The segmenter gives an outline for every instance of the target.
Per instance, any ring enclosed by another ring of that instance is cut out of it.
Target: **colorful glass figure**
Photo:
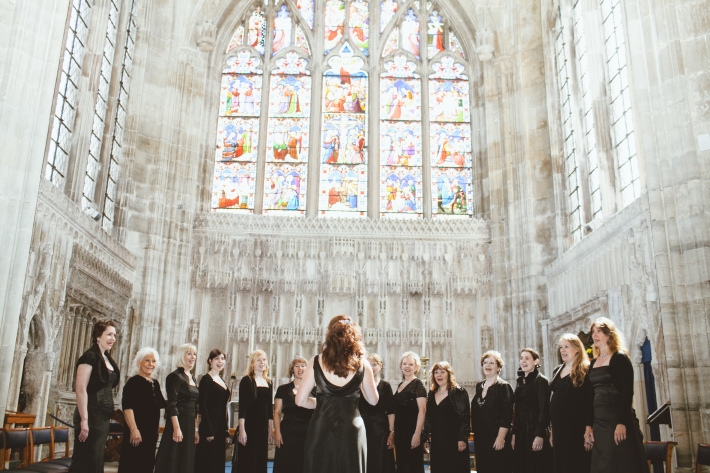
[[[310,29],[313,29],[314,19],[314,0],[296,0],[296,4],[299,11],[301,15]]]
[[[324,19],[325,36],[324,45],[324,54],[328,54],[333,47],[335,47],[344,35],[345,9],[344,0],[326,0],[325,4]]]
[[[383,50],[382,57],[385,57],[399,48],[399,28],[394,28],[391,33],[385,45]]]
[[[234,50],[239,46],[243,44],[244,36],[244,26],[240,25],[237,29],[231,40],[226,52],[228,53]]]
[[[398,9],[398,4],[397,0],[382,0],[380,4],[380,33],[384,32],[385,29],[389,23],[395,15]]]
[[[266,22],[264,14],[261,10],[261,6],[257,6],[256,10],[254,11],[249,19],[248,26],[248,45],[252,47],[263,55],[265,50]]]
[[[440,52],[444,50],[444,25],[442,21],[442,17],[439,15],[437,10],[434,10],[430,16],[427,26],[428,30],[427,34],[428,50],[428,58],[431,58]]]
[[[281,50],[291,45],[292,37],[292,22],[289,11],[286,5],[282,5],[274,18],[274,35],[272,45],[272,55],[276,54]]]
[[[350,0],[349,28],[350,38],[360,51],[362,51],[365,56],[369,56],[369,17],[368,2],[363,0]]]
[[[402,49],[411,53],[418,58],[420,57],[420,30],[419,21],[412,8],[410,8],[401,25],[402,35]]]

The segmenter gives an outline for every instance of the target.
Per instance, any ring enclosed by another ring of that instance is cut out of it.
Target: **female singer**
[[[366,359],[360,328],[349,316],[339,315],[330,320],[321,353],[311,359],[296,397],[296,404],[302,407],[316,408],[309,427],[306,442],[304,473],[366,473],[366,454],[367,443],[364,423],[357,408],[362,394],[371,405],[377,404],[379,398],[371,368]],[[315,386],[317,394],[317,405],[313,406],[309,391]]]
[[[196,381],[191,371],[195,364],[197,353],[195,345],[188,343],[178,347],[178,368],[167,376],[166,381],[167,404],[165,429],[157,452],[155,473],[193,473],[195,469],[195,445],[200,441],[196,426],[197,406],[199,395]]]
[[[432,366],[430,381],[431,390],[428,395],[426,413],[425,432],[431,435],[430,446],[430,468],[432,473],[470,473],[470,466],[468,447],[468,438],[470,431],[470,410],[468,393],[465,389],[457,384],[453,369],[448,362],[442,361]]]
[[[423,455],[424,453],[421,439],[424,426],[426,410],[426,398],[427,392],[422,381],[416,377],[421,367],[421,362],[419,356],[413,352],[409,351],[402,354],[399,365],[403,378],[394,396],[395,406],[395,442],[397,471],[408,473],[424,473]]]
[[[159,384],[155,377],[159,360],[159,354],[155,349],[148,347],[140,349],[134,359],[132,368],[128,374],[132,376],[123,387],[122,403],[125,419],[124,431],[118,473],[153,473],[160,417],[160,410],[166,407],[166,402],[161,391]]]
[[[307,365],[307,360],[297,355],[291,362],[289,369],[289,376],[293,376],[293,381],[280,386],[276,392],[274,403],[274,442],[276,446],[273,473],[304,473],[304,451],[309,422],[313,414],[313,410],[300,407],[295,404],[296,394],[301,384]]]
[[[560,337],[559,350],[563,363],[554,370],[550,386],[552,393],[550,404],[550,414],[551,422],[550,443],[553,448],[553,473],[589,473],[591,459],[590,448],[585,447],[585,436],[592,428],[587,426],[593,394],[591,383],[586,378],[589,368],[589,361],[581,340],[575,335],[568,333]]]
[[[609,318],[599,317],[591,326],[594,359],[591,363],[588,377],[594,389],[593,406],[593,432],[587,432],[586,437],[587,443],[592,445],[591,473],[638,473],[647,471],[647,466],[641,433],[632,407],[634,373],[623,336],[614,323]]]
[[[531,348],[524,348],[520,353],[520,370],[515,393],[515,403],[513,433],[511,445],[514,451],[513,460],[515,473],[549,473],[552,469],[551,448],[549,444],[549,381],[537,370],[540,357],[537,351]]]
[[[117,386],[120,378],[119,368],[108,353],[116,340],[116,324],[110,320],[98,320],[94,325],[92,332],[92,345],[77,361],[75,390],[77,404],[73,417],[74,425],[81,427],[74,430],[75,441],[71,464],[69,468],[70,472],[103,472],[103,454],[108,435],[111,414],[114,408],[114,403],[112,389]]]
[[[261,350],[256,350],[250,355],[248,368],[241,380],[239,386],[239,426],[236,435],[238,442],[238,458],[233,470],[242,473],[267,473],[267,467],[268,445],[272,442],[273,420],[272,395],[273,389],[268,373],[268,366],[266,353]]]
[[[499,376],[504,364],[501,354],[496,351],[488,351],[481,357],[481,364],[485,379],[477,384],[475,394],[471,404],[471,421],[475,444],[477,472],[482,473],[512,473],[512,451],[510,447],[510,443],[507,439],[512,424],[514,400],[513,388]]]
[[[227,420],[227,404],[231,396],[230,391],[220,374],[224,367],[226,362],[225,354],[219,349],[214,349],[209,353],[207,362],[209,367],[209,372],[200,378],[199,389],[200,425],[199,433],[200,439],[197,450],[197,457],[196,470],[208,473],[223,473],[225,468],[226,443],[229,436]]]
[[[389,383],[380,377],[383,366],[383,359],[378,355],[373,353],[367,357],[372,369],[379,396],[379,401],[375,406],[371,406],[368,402],[361,397],[359,405],[359,409],[365,425],[367,438],[367,473],[391,473],[395,471],[393,450],[394,446],[394,418],[393,391]]]

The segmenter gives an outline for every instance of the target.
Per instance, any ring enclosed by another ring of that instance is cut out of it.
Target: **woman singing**
[[[430,383],[431,387],[428,397],[426,412],[425,431],[431,435],[430,446],[430,467],[432,473],[470,473],[470,466],[468,447],[468,438],[470,430],[470,410],[468,393],[465,389],[457,384],[452,367],[448,362],[442,361],[432,366]]]
[[[423,455],[424,453],[421,439],[424,426],[426,410],[426,398],[427,392],[422,381],[416,377],[421,367],[421,362],[419,356],[413,352],[409,351],[402,354],[400,361],[400,368],[403,378],[394,396],[395,404],[395,443],[397,471],[405,473],[424,473]]]
[[[199,393],[195,379],[191,372],[196,360],[197,350],[195,346],[189,343],[180,346],[177,351],[178,357],[178,368],[167,376],[166,381],[167,404],[165,429],[157,452],[155,473],[193,473],[195,469],[195,446],[199,441],[199,435],[196,428],[197,404]]]
[[[531,348],[524,348],[520,353],[520,365],[521,369],[515,392],[515,404],[513,430],[511,445],[514,451],[514,473],[549,473],[552,469],[551,448],[549,444],[549,382],[538,370],[539,356],[538,352]]]
[[[167,406],[158,382],[155,377],[159,360],[159,355],[155,349],[147,347],[138,351],[129,374],[133,375],[123,387],[122,403],[125,419],[124,433],[118,472],[123,473],[153,473],[155,461],[155,452],[158,439],[158,430],[160,418],[160,410]]]
[[[585,435],[591,431],[591,427],[587,427],[593,395],[592,385],[586,378],[589,368],[589,361],[581,340],[575,334],[563,334],[559,342],[559,350],[563,363],[554,370],[550,386],[552,393],[550,404],[551,431],[550,442],[553,447],[553,473],[589,473],[591,459],[590,448],[585,445]]]
[[[482,473],[512,473],[512,452],[508,435],[512,424],[514,400],[513,388],[499,376],[504,364],[501,354],[496,351],[488,351],[481,357],[481,364],[485,379],[477,384],[475,394],[471,404],[471,421],[475,444],[477,472]]]
[[[220,375],[226,363],[225,354],[219,349],[213,349],[208,356],[209,372],[200,378],[199,389],[200,425],[199,433],[200,439],[197,450],[197,457],[196,470],[202,473],[223,473],[225,468],[226,442],[229,437],[227,421],[227,404],[231,396],[230,392],[225,382]]]
[[[296,396],[296,404],[302,407],[315,408],[306,439],[305,462],[304,473],[366,473],[366,441],[365,426],[358,409],[360,395],[364,396],[369,404],[376,405],[379,399],[371,367],[366,361],[360,328],[350,317],[338,315],[330,321],[321,353],[310,360],[303,380]],[[310,397],[310,390],[316,386],[316,407]]]
[[[93,472],[104,473],[103,454],[108,436],[111,414],[114,408],[112,389],[118,385],[120,374],[118,367],[108,353],[116,340],[116,324],[110,320],[97,320],[92,331],[92,345],[77,361],[75,390],[77,405],[73,416],[74,425],[81,427],[74,430],[75,439],[74,450],[69,471],[87,473]]]
[[[374,353],[368,355],[367,359],[371,365],[380,401],[374,406],[370,405],[362,396],[359,405],[359,409],[365,424],[367,439],[367,473],[394,473],[395,469],[394,462],[394,417],[393,392],[389,383],[380,378],[383,362],[380,356]]]
[[[593,350],[595,359],[591,363],[588,377],[594,389],[593,406],[593,432],[588,432],[586,436],[587,443],[592,445],[591,473],[639,473],[647,471],[647,466],[641,433],[632,407],[633,395],[633,366],[628,356],[623,335],[609,318],[600,317],[590,326],[594,345]]]
[[[238,459],[233,470],[240,473],[267,473],[267,467],[268,445],[272,442],[273,420],[272,394],[273,388],[268,373],[268,366],[266,353],[261,350],[256,350],[249,356],[249,365],[247,371],[242,378],[239,385],[239,422],[238,431],[234,434],[237,438]]]
[[[305,444],[309,423],[314,411],[295,405],[296,394],[302,382],[307,365],[307,359],[297,356],[292,361],[289,367],[289,376],[293,376],[293,381],[280,386],[277,390],[274,401],[274,425],[275,429],[274,440],[276,446],[273,473],[304,473],[304,454]],[[316,398],[311,398],[314,404]]]

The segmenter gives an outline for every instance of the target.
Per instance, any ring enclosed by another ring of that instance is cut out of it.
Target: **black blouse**
[[[608,366],[614,387],[618,390],[621,396],[620,405],[617,416],[617,424],[632,425],[634,416],[634,412],[632,408],[633,400],[633,385],[634,379],[633,366],[628,356],[622,352],[617,352],[612,355]],[[589,376],[597,360],[597,359],[591,361],[590,367],[585,382],[591,384]],[[592,413],[593,411],[593,395],[589,401],[592,405]],[[593,417],[588,417],[590,419],[593,421]],[[593,425],[589,422],[588,425]]]
[[[359,410],[362,418],[367,420],[372,419],[372,420],[383,419],[387,420],[387,416],[394,413],[394,398],[393,391],[390,384],[384,380],[380,380],[377,386],[379,397],[378,403],[374,406],[368,403],[362,395],[359,402]]]
[[[87,388],[87,394],[94,394],[107,386],[110,381],[110,374],[97,343],[95,342],[88,350],[84,352],[77,362],[77,369],[80,364],[85,364],[92,367],[91,373]],[[111,388],[115,388],[118,384],[120,377],[120,372],[118,366],[106,350],[104,353],[113,369],[116,376],[111,384]]]
[[[482,430],[487,431],[494,431],[496,435],[500,428],[510,429],[512,424],[513,412],[515,398],[513,390],[509,383],[499,377],[495,383],[489,387],[485,398],[482,397],[483,388],[486,381],[482,381],[477,384],[474,396],[471,405],[471,413],[472,425],[474,434]]]
[[[292,391],[296,388],[294,382],[289,382],[278,387],[274,398],[282,399],[282,408],[283,420],[303,422],[309,422],[312,416],[314,411],[311,409],[304,408],[296,405],[295,400],[296,394]],[[315,386],[310,396],[315,397]]]
[[[165,416],[166,419],[179,416],[178,404],[185,402],[195,402],[191,394],[189,380],[183,368],[178,368],[167,376],[166,381],[167,405]],[[197,385],[195,378],[191,375],[196,388]],[[197,414],[197,409],[195,409],[195,418]]]
[[[249,376],[245,376],[240,380],[239,389],[239,412],[238,417],[239,419],[246,418],[250,412],[257,399],[257,389],[256,380]],[[269,399],[273,400],[273,386],[271,382],[268,382],[269,395]],[[268,409],[268,419],[273,419],[273,409]]]
[[[515,393],[515,409],[514,416],[515,420],[513,430],[514,435],[520,434],[531,424],[534,428],[534,437],[547,438],[547,433],[550,422],[549,408],[550,402],[549,382],[545,376],[543,376],[536,367],[535,370],[523,377],[518,378]]]
[[[231,394],[229,390],[224,388],[213,380],[209,372],[200,378],[199,389],[199,411],[201,416],[201,420],[199,428],[201,436],[206,437],[214,437],[221,439],[229,436],[227,421],[227,404]]]

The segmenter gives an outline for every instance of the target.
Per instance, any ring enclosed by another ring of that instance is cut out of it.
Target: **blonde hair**
[[[372,353],[367,356],[367,360],[378,364],[382,367],[383,367],[383,359],[376,353]]]
[[[442,361],[433,365],[430,374],[430,382],[432,391],[436,391],[438,388],[438,384],[435,379],[434,373],[438,370],[443,370],[448,373],[447,390],[458,387],[459,386],[455,377],[453,368],[451,366],[447,361]]]
[[[590,334],[592,334],[595,327],[599,328],[604,334],[608,336],[608,340],[607,344],[612,354],[616,352],[622,352],[628,356],[628,350],[626,346],[626,342],[624,337],[614,322],[605,317],[598,317],[592,324],[590,328]],[[595,359],[599,357],[600,353],[599,349],[595,345],[593,348],[593,355]]]
[[[294,376],[294,371],[296,364],[300,363],[305,364],[309,363],[306,359],[300,356],[295,356],[290,363],[288,370],[288,374],[289,378],[293,376]]]
[[[580,387],[584,382],[587,373],[589,369],[590,363],[585,349],[581,340],[576,335],[569,333],[565,333],[560,337],[560,341],[567,341],[577,350],[570,374],[574,387]]]
[[[402,361],[406,358],[409,357],[413,359],[415,366],[415,374],[418,374],[421,368],[421,360],[418,354],[415,353],[411,351],[407,351],[402,354],[399,361],[399,366],[401,370]]]
[[[177,354],[180,356],[176,362],[176,366],[179,368],[184,368],[184,359],[186,355],[190,352],[197,354],[197,350],[196,346],[190,343],[185,343],[177,348]]]
[[[255,375],[254,365],[258,357],[263,355],[267,360],[265,369],[262,375],[265,380],[269,383],[272,382],[268,376],[269,366],[268,357],[265,351],[258,349],[249,355],[249,361],[247,369],[244,375],[249,377],[253,379]]]

